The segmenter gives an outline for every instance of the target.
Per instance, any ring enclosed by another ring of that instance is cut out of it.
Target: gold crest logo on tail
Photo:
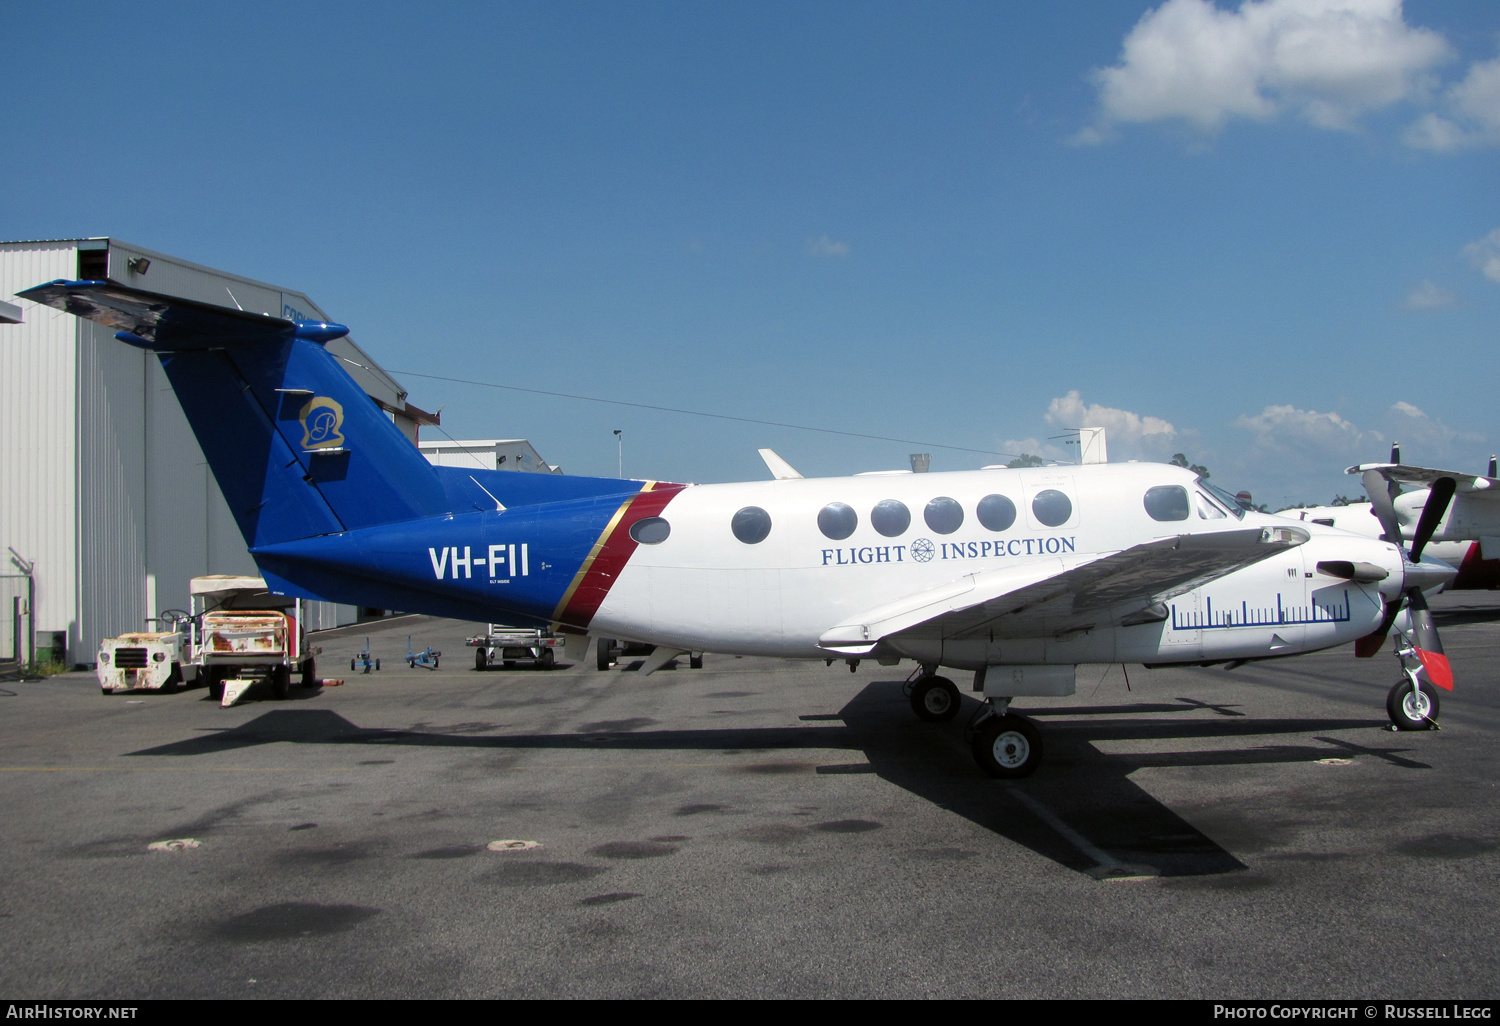
[[[345,440],[340,431],[344,414],[341,405],[333,399],[319,396],[312,399],[300,410],[299,419],[304,429],[303,448],[311,450],[341,447]]]

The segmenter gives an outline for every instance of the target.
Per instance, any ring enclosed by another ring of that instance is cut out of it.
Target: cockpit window
[[[1177,485],[1165,486],[1150,487],[1144,497],[1144,506],[1151,518],[1158,521],[1182,521],[1190,518],[1190,508],[1186,489]]]
[[[1205,492],[1195,492],[1195,499],[1199,518],[1209,520],[1222,519],[1226,518],[1226,512],[1210,499]]]
[[[1209,483],[1200,477],[1196,483],[1200,488],[1204,489],[1217,500],[1217,504],[1237,519],[1243,519],[1245,510],[1234,496],[1223,489]],[[1220,517],[1205,517],[1209,519],[1216,519]]]

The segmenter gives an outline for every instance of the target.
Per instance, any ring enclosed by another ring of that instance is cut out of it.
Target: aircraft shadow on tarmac
[[[1426,765],[1400,756],[1405,749],[1373,747],[1322,736],[1307,735],[1380,726],[1371,719],[1260,719],[1186,698],[1170,703],[1017,709],[1041,720],[1047,760],[1035,776],[1019,782],[994,781],[980,774],[969,753],[963,724],[979,705],[966,699],[964,715],[948,724],[924,724],[913,717],[900,680],[871,682],[837,713],[801,717],[805,721],[843,721],[837,726],[687,730],[612,730],[542,735],[481,733],[488,725],[471,723],[448,729],[369,729],[356,726],[331,709],[275,709],[239,727],[133,752],[129,756],[201,756],[275,743],[440,747],[510,750],[716,751],[727,753],[787,753],[805,750],[862,751],[866,761],[813,766],[818,774],[872,773],[918,796],[1071,869],[1096,875],[1199,876],[1243,871],[1247,866],[1129,779],[1134,770],[1147,767],[1204,767],[1303,762],[1360,755],[1377,757],[1401,769],[1428,769]],[[1106,755],[1094,742],[1180,740],[1188,743],[1245,738],[1245,747]],[[750,767],[752,772],[797,772],[810,764],[789,762]],[[1266,744],[1265,737],[1301,735],[1289,744]]]

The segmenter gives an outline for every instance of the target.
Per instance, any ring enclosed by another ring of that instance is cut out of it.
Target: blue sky
[[[569,473],[615,473],[615,428],[623,430],[626,474],[698,482],[766,477],[754,449],[769,445],[809,476],[903,467],[912,451],[932,451],[934,469],[964,469],[1001,459],[968,450],[1067,452],[1050,438],[1085,423],[1108,426],[1112,458],[1166,459],[1179,450],[1261,501],[1324,500],[1358,486],[1341,469],[1384,456],[1394,437],[1409,461],[1478,471],[1500,441],[1494,401],[1500,318],[1500,10],[1494,4],[1373,0],[1084,4],[689,3],[28,5],[7,12],[10,52],[0,71],[8,144],[0,154],[0,236],[15,239],[106,235],[308,292],[459,438],[524,436]],[[918,445],[695,417],[418,378],[422,373],[933,443]]]

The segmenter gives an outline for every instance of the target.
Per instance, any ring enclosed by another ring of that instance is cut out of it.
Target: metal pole
[[[13,656],[19,663],[21,656],[21,596],[13,596],[12,651]]]
[[[27,622],[29,643],[28,648],[28,665],[35,665],[35,660],[34,593],[35,591],[34,576],[28,572]]]
[[[613,432],[617,439],[618,451],[618,463],[617,476],[623,480],[623,451],[622,430],[616,428]]]

